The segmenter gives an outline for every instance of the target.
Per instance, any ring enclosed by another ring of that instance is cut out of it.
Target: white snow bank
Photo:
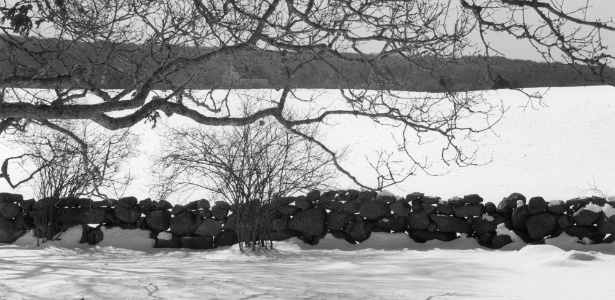
[[[615,208],[612,206],[606,203],[602,210],[607,218],[609,218],[615,215]]]
[[[79,244],[82,234],[82,226],[75,226],[68,229],[64,232],[59,234],[54,237],[54,240],[43,243],[41,239],[38,240],[38,246],[43,248],[50,247],[73,248],[86,248],[90,246],[86,243],[82,244]],[[31,230],[10,245],[14,245],[22,247],[37,247],[37,239],[34,234],[34,230]]]
[[[104,236],[102,241],[95,246],[102,247],[112,247],[128,249],[132,250],[149,252],[153,249],[155,242],[154,240],[150,238],[150,231],[137,229],[131,230],[126,230],[116,227],[108,229],[104,225],[101,229]]]
[[[483,214],[482,217],[483,220],[492,221],[494,221],[494,217],[492,216],[486,215],[488,214]]]
[[[607,254],[615,255],[615,244],[592,244],[587,241],[583,242],[579,238],[575,237],[569,235],[564,232],[555,238],[549,238],[545,240],[545,244],[555,246],[561,249],[567,250],[584,251],[593,251],[602,253]]]
[[[172,234],[169,232],[160,232],[157,236],[158,239],[161,240],[171,240],[172,238]]]
[[[602,211],[603,207],[600,206],[592,203],[591,203],[587,205],[582,209],[592,211],[598,213]]]

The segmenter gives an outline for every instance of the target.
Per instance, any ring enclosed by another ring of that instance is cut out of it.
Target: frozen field
[[[276,243],[274,250],[242,255],[234,247],[208,251],[163,251],[151,248],[151,242],[144,231],[119,229],[106,231],[102,246],[85,246],[81,248],[69,248],[80,235],[80,230],[68,230],[61,242],[36,248],[34,239],[29,236],[23,237],[14,245],[0,245],[0,299],[432,299],[613,299],[615,292],[613,281],[615,265],[615,245],[581,245],[565,235],[547,242],[553,245],[525,246],[515,242],[498,251],[481,249],[473,239],[463,238],[447,243],[433,241],[423,244],[414,243],[404,234],[389,234],[375,233],[363,244],[352,246],[329,235],[316,246],[307,246],[296,240]],[[121,242],[122,248],[107,245]]]

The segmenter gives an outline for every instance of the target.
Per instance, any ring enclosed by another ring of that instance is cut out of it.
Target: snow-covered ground
[[[152,249],[146,231],[113,229],[105,230],[105,241],[99,245],[74,247],[82,232],[76,227],[66,232],[60,241],[37,247],[35,239],[29,234],[12,245],[0,245],[0,299],[432,299],[614,299],[613,271],[615,267],[615,245],[582,245],[566,235],[548,241],[549,245],[535,245],[511,244],[497,251],[480,248],[473,239],[461,238],[449,243],[433,241],[422,244],[415,243],[405,234],[374,233],[370,239],[360,245],[352,245],[328,235],[316,246],[309,246],[295,239],[274,244],[274,249],[241,255],[235,246],[206,251]]]

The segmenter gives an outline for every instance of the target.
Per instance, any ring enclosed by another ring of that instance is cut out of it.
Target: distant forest
[[[429,56],[410,58],[393,55],[368,63],[356,54],[342,54],[350,60],[330,55],[320,54],[323,59],[313,60],[314,53],[290,54],[257,50],[247,51],[243,50],[229,55],[220,55],[205,63],[193,65],[182,71],[168,74],[157,83],[157,88],[164,89],[182,85],[186,88],[199,89],[226,88],[281,88],[289,85],[295,88],[351,88],[386,89],[433,92],[515,88],[601,85],[601,77],[594,74],[587,67],[562,64],[552,64],[523,60],[515,60],[504,58],[465,57],[453,60]],[[51,86],[33,86],[25,82],[7,84],[5,79],[22,75],[48,77],[71,73],[76,68],[88,70],[87,80],[99,87],[109,89],[134,88],[133,83],[138,76],[148,76],[175,52],[194,57],[213,51],[205,48],[157,49],[155,45],[136,45],[132,44],[110,45],[79,43],[68,41],[29,39],[3,36],[0,40],[0,86],[51,88]],[[615,77],[615,69],[605,68],[602,76],[609,79]],[[88,66],[72,64],[71,61],[90,62]],[[79,86],[79,82],[69,81],[64,84],[73,87]]]

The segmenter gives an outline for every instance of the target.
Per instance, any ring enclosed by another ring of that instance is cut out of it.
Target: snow
[[[143,234],[138,230],[103,229],[108,243],[114,246],[67,246],[79,237],[81,228],[75,227],[62,235],[62,240],[39,247],[32,246],[30,236],[24,237],[15,245],[0,245],[0,299],[227,299],[529,299],[577,299],[590,296],[594,299],[612,299],[614,291],[611,280],[615,262],[614,245],[584,245],[564,233],[557,238],[547,240],[547,245],[529,245],[513,250],[490,250],[480,247],[473,239],[463,236],[452,242],[429,241],[423,244],[415,243],[405,234],[375,233],[363,244],[351,245],[327,235],[317,246],[309,246],[296,239],[275,243],[274,249],[240,255],[236,246],[208,251],[153,249],[144,252]],[[123,244],[134,249],[119,248],[117,239],[129,237],[138,240]]]
[[[486,214],[483,214],[482,217],[483,220],[492,221],[494,221],[494,217]]]
[[[605,204],[605,205],[602,210],[607,218],[609,218],[615,215],[615,208],[609,204]]]
[[[525,205],[525,203],[521,200],[517,200],[517,208],[519,208]]]
[[[583,208],[583,209],[591,211],[598,213],[602,211],[604,207],[591,203],[587,205]]]

